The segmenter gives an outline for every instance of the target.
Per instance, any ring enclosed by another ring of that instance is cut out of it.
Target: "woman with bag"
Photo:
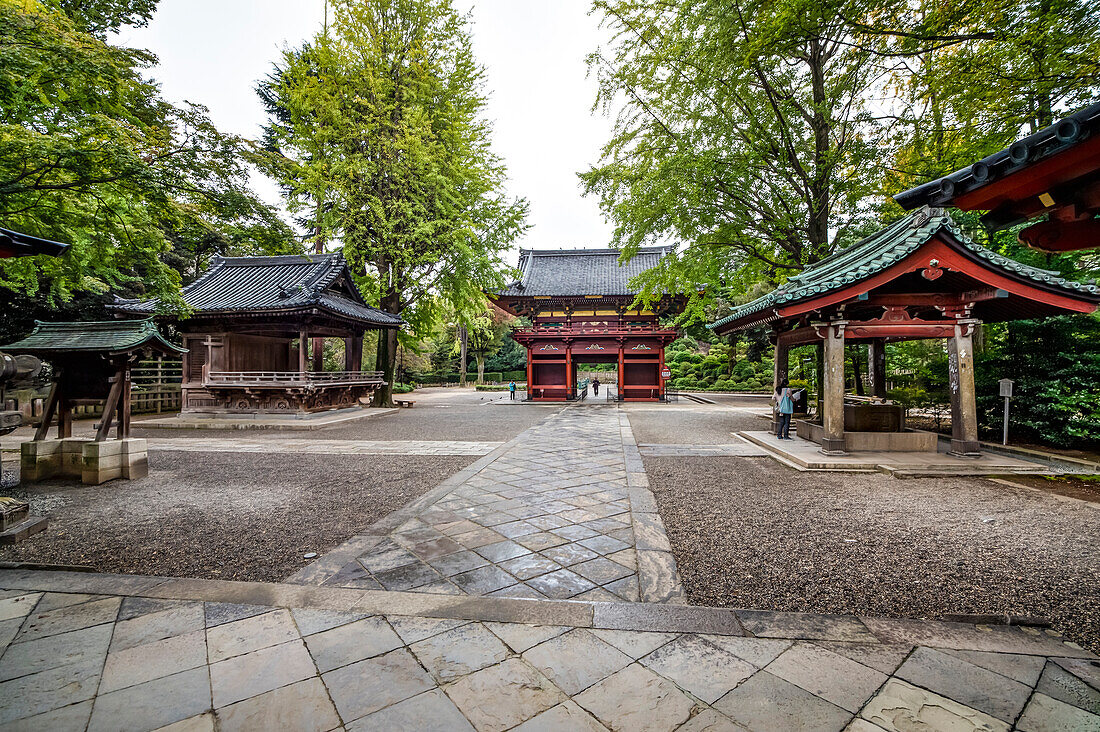
[[[794,403],[795,395],[789,387],[789,383],[787,379],[783,379],[780,384],[776,387],[776,395],[775,397],[778,402],[778,418],[776,435],[778,439],[784,440],[788,440],[792,439],[789,435],[791,421],[794,410]]]

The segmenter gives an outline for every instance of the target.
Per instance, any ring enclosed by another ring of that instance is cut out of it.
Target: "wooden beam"
[[[43,412],[41,421],[35,432],[34,441],[40,441],[46,439],[52,421],[59,401],[61,388],[59,381],[54,381],[46,401]]]
[[[100,442],[106,439],[116,411],[118,407],[124,383],[123,375],[120,370],[114,377],[111,377],[112,385],[108,396],[105,402],[101,421],[96,432],[95,441]]]

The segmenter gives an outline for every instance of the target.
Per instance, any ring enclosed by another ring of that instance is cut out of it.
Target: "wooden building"
[[[662,327],[658,318],[680,311],[682,299],[665,296],[652,308],[634,306],[637,291],[629,285],[632,278],[657,265],[669,251],[668,247],[641,248],[635,257],[621,265],[618,250],[609,249],[547,250],[520,250],[520,279],[489,298],[499,307],[512,314],[529,318],[533,326],[513,333],[513,338],[527,348],[527,398],[544,402],[576,399],[577,370],[579,364],[617,364],[617,395],[627,401],[657,401],[664,398],[664,349],[678,335],[676,330]]]
[[[1100,102],[1078,111],[1055,124],[1017,141],[1010,146],[951,174],[899,194],[893,198],[905,209],[911,210],[924,205],[951,207],[966,211],[985,211],[981,222],[993,231],[1009,228],[1039,217],[1046,218],[1019,231],[1020,242],[1042,251],[1055,252],[1097,248],[1100,244]]]
[[[365,304],[340,253],[325,254],[260,257],[216,258],[207,273],[183,289],[182,297],[191,310],[186,316],[156,315],[157,320],[175,325],[188,352],[183,364],[182,411],[186,413],[275,414],[307,413],[353,406],[384,384],[381,373],[362,370],[363,337],[367,331],[400,328],[403,319]],[[343,341],[344,362],[341,371],[324,371],[322,357],[323,341],[333,337]],[[157,301],[118,300],[114,309],[126,315],[148,315],[156,312]]]
[[[885,431],[865,430],[851,423],[858,412],[845,404],[845,343],[868,343],[872,394],[885,396],[885,342],[928,338],[947,339],[952,425],[951,453],[976,456],[979,450],[975,400],[972,337],[978,324],[1095,311],[1100,303],[1100,286],[1064,280],[1053,272],[1030,267],[979,246],[966,237],[942,209],[921,208],[858,243],[810,266],[767,295],[734,310],[730,315],[708,326],[721,335],[762,326],[770,329],[775,343],[775,384],[787,377],[789,348],[820,343],[824,363],[822,408],[819,422],[798,422],[798,435],[820,443],[827,455],[862,449],[891,450],[935,450],[935,443],[896,424]]]

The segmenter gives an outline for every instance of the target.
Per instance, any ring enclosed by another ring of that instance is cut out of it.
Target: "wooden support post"
[[[845,355],[844,350],[844,321],[836,321],[825,326],[824,350],[823,407],[823,425],[822,452],[826,454],[844,454],[846,446],[844,432]]]
[[[958,456],[975,457],[980,456],[976,414],[976,396],[974,382],[973,343],[973,332],[979,321],[973,320],[958,320],[954,327],[954,336],[948,339],[949,371],[949,380],[952,420],[952,434],[950,454]]]
[[[661,400],[664,398],[665,390],[664,380],[662,374],[664,367],[664,346],[662,345],[659,350],[658,371],[657,375],[658,383],[658,399]]]
[[[887,390],[886,379],[886,366],[885,343],[884,339],[874,339],[869,342],[868,351],[868,368],[871,387],[871,396],[885,398]]]
[[[529,345],[527,348],[527,370],[526,393],[526,399],[531,401],[534,397],[533,378],[534,371],[533,368],[532,349]]]
[[[624,344],[620,343],[618,353],[618,373],[617,392],[616,397],[620,400],[624,400],[625,373],[624,354]]]
[[[96,434],[95,441],[100,442],[106,439],[111,425],[120,401],[121,394],[124,384],[124,376],[121,370],[110,379],[111,383],[111,388],[108,396],[105,402],[102,416]]]
[[[566,346],[566,362],[565,366],[566,378],[566,387],[567,391],[566,398],[568,399],[576,397],[576,382],[574,378],[572,359],[572,344]]]
[[[59,381],[54,381],[44,407],[40,424],[37,428],[34,437],[34,441],[40,441],[46,439],[61,395],[61,389]]]
[[[66,393],[63,389],[59,397],[58,409],[58,437],[62,439],[70,438],[72,435],[72,406]]]
[[[118,410],[118,428],[117,435],[119,439],[128,439],[130,434],[131,400],[131,365],[127,357],[123,356],[125,360],[120,369],[120,377],[123,383]]]
[[[789,370],[789,348],[777,339],[774,350],[772,396],[772,433],[776,434],[778,430],[778,422],[779,418],[778,403],[775,397],[780,384],[788,378]]]
[[[316,372],[320,372],[324,371],[324,364],[323,360],[324,350],[324,338],[318,338],[314,337],[311,342],[312,362],[312,370]]]
[[[307,372],[308,368],[308,347],[309,341],[307,331],[301,329],[299,338],[298,365],[298,371],[303,374]]]

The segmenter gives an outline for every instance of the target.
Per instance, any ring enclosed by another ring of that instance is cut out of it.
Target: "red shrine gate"
[[[660,327],[659,316],[675,312],[682,302],[677,298],[663,298],[654,309],[631,308],[636,295],[629,286],[630,279],[657,264],[668,248],[644,248],[628,263],[620,267],[616,249],[547,251],[521,250],[520,265],[523,279],[491,297],[496,305],[515,315],[530,317],[533,326],[513,333],[515,340],[527,348],[528,399],[539,401],[575,400],[579,364],[609,363],[618,365],[618,397],[627,401],[658,401],[664,399],[664,348],[679,335],[676,330]]]

